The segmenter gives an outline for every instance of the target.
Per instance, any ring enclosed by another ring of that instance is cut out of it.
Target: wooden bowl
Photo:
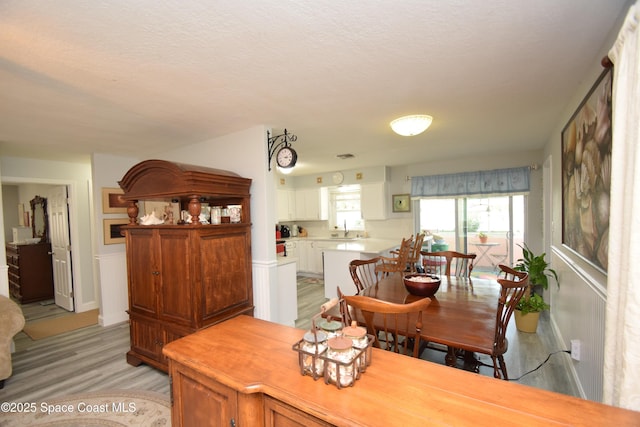
[[[416,273],[417,274],[408,274],[404,276],[403,280],[405,287],[410,294],[425,297],[430,297],[434,295],[440,287],[441,281],[438,277],[433,275]]]

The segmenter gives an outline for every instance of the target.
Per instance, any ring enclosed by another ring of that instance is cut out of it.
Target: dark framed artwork
[[[125,193],[122,189],[118,188],[102,188],[102,199],[103,213],[127,213],[127,201],[123,200],[121,196]]]
[[[411,207],[410,200],[410,194],[397,194],[392,196],[392,212],[410,212]]]
[[[118,244],[125,243],[125,237],[121,235],[121,227],[129,223],[129,218],[120,218],[116,219],[104,219],[103,221],[104,245],[114,244]]]
[[[562,132],[562,243],[601,271],[607,273],[608,263],[609,223],[612,138],[612,68],[608,68],[600,76],[567,124]]]

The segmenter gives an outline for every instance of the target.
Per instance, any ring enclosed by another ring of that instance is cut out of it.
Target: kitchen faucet
[[[345,238],[348,237],[349,230],[348,232],[347,227],[347,222],[345,219],[344,224],[344,236]]]

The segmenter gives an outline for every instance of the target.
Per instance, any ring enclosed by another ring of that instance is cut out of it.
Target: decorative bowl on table
[[[404,276],[403,280],[405,287],[410,294],[425,297],[429,297],[434,295],[440,287],[441,281],[437,276],[421,273],[412,273]]]

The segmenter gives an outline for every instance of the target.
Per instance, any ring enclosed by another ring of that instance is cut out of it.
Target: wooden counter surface
[[[373,348],[372,364],[353,387],[338,389],[335,385],[300,374],[297,354],[291,346],[302,338],[304,331],[245,316],[239,316],[167,344],[163,351],[172,363],[177,363],[244,394],[263,393],[325,421],[340,426],[421,426],[428,425],[477,426],[514,425],[523,426],[578,425],[591,426],[640,426],[640,413],[500,380]]]

